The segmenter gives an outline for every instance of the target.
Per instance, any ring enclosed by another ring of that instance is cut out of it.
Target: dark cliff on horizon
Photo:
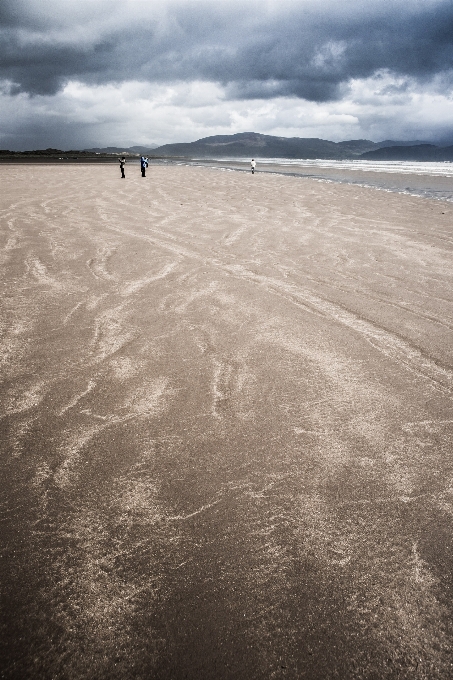
[[[176,156],[188,158],[231,158],[248,157],[304,159],[323,159],[340,160],[357,159],[380,160],[453,160],[453,147],[440,147],[417,140],[407,142],[388,140],[376,143],[368,140],[350,140],[337,143],[316,138],[288,138],[248,132],[231,135],[219,135],[207,137],[190,143],[165,144],[152,150],[153,156]]]

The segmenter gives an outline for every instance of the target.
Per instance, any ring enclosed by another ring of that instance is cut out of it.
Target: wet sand
[[[262,173],[254,175],[200,167],[154,166],[143,180],[137,167],[126,166],[126,181],[112,166],[4,166],[0,167],[2,331],[1,456],[3,490],[0,510],[2,543],[2,678],[141,680],[304,678],[448,678],[452,676],[453,352],[453,205],[358,187]]]
[[[445,168],[445,175],[430,171],[430,163],[412,163],[412,171],[418,164],[420,168],[418,172],[406,171],[401,167],[400,172],[378,169],[379,162],[374,163],[374,169],[365,168],[359,162],[355,168],[353,162],[349,162],[349,167],[335,166],[327,160],[325,166],[322,160],[317,163],[313,161],[308,164],[292,164],[285,162],[271,162],[258,160],[257,173],[273,173],[291,176],[309,178],[330,182],[350,184],[427,198],[435,198],[445,201],[453,202],[453,186],[452,167],[450,163],[441,164],[432,163],[437,170],[439,164]],[[227,161],[199,160],[190,162],[194,164],[221,168],[239,170],[246,172],[250,172],[250,161]],[[166,162],[178,162],[169,160]]]

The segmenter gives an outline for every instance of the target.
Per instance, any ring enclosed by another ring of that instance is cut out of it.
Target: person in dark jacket
[[[124,156],[118,159],[119,161],[121,173],[121,177],[124,178],[125,178],[125,166],[126,160]]]
[[[146,169],[148,166],[148,160],[146,157],[142,156],[141,157],[140,161],[142,177],[145,177],[146,175]]]

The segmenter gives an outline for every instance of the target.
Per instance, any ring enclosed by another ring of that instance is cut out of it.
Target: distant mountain
[[[334,159],[338,160],[358,158],[364,153],[378,150],[383,146],[390,146],[407,144],[392,141],[377,143],[367,140],[350,140],[337,143],[316,138],[290,138],[273,136],[250,132],[231,135],[219,135],[207,137],[190,143],[167,144],[156,148],[152,151],[152,156],[169,156],[199,158],[232,158],[245,157],[311,159]],[[408,142],[409,146],[417,142]]]
[[[385,140],[377,143],[377,147],[381,148],[386,147],[391,147],[398,146],[402,147],[407,146],[412,146],[429,144],[429,142],[421,140],[403,141]]]
[[[114,146],[99,148],[95,148],[85,149],[84,151],[95,153],[104,153],[119,154],[123,153],[140,154],[147,154],[159,146],[156,144],[150,144],[148,145],[138,145],[130,147],[112,147]]]
[[[8,155],[20,156],[34,155],[42,157],[65,154],[90,156],[111,154],[119,156],[124,153],[134,155],[144,154],[155,157],[214,158],[276,158],[349,160],[354,159],[408,161],[453,161],[453,146],[441,146],[419,141],[403,141],[385,140],[381,142],[374,142],[364,139],[335,142],[316,138],[280,137],[250,132],[231,135],[219,135],[207,137],[190,143],[167,144],[162,146],[151,144],[146,146],[136,145],[129,147],[107,147],[86,149],[82,151],[63,151],[55,149],[15,152],[0,149],[0,154],[3,160]]]
[[[345,158],[351,156],[350,152],[344,150],[334,142],[313,138],[285,138],[249,132],[230,135],[220,135],[204,138],[194,142],[163,145],[153,150],[153,155],[168,156],[177,156],[197,158],[249,157],[255,156],[270,158],[275,157],[316,159],[317,158]],[[374,148],[371,141],[369,148]]]
[[[151,150],[158,148],[158,144],[151,143],[151,144],[144,146],[146,145],[137,145],[129,147],[129,151],[134,151],[138,153],[142,153]]]
[[[351,156],[355,156],[365,152],[379,148],[379,144],[374,143],[369,140],[359,139],[361,140],[353,140],[345,141],[337,143],[337,146],[347,153]]]
[[[439,147],[435,145],[426,144],[391,146],[377,149],[361,154],[360,158],[364,160],[371,160],[406,161],[453,161],[453,146],[445,147]]]

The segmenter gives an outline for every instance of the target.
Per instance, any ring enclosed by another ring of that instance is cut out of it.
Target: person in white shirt
[[[256,165],[256,163],[254,159],[252,159],[251,162],[251,170],[252,174],[254,174]]]

